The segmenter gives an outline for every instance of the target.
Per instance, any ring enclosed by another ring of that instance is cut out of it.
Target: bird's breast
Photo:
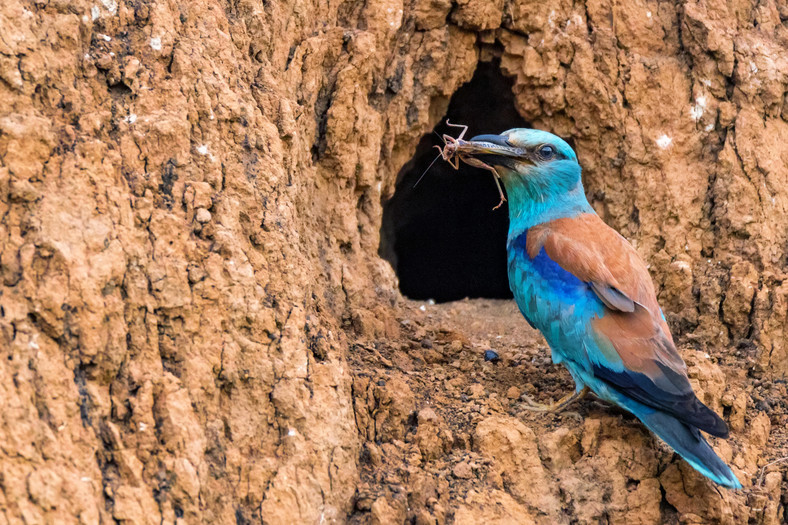
[[[552,347],[579,345],[585,336],[591,319],[603,315],[603,305],[588,284],[563,268],[549,257],[542,248],[535,257],[531,258],[525,248],[525,234],[508,245],[509,276],[510,287],[521,311],[531,324],[541,331]]]

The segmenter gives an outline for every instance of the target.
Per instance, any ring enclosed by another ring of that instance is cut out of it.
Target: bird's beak
[[[524,150],[514,146],[508,141],[506,135],[479,135],[474,137],[468,141],[462,141],[456,151],[463,156],[469,156],[477,158],[489,164],[506,164],[503,158],[512,159],[516,159],[522,162],[529,162]]]

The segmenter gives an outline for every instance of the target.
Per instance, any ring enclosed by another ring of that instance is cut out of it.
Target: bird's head
[[[509,202],[510,216],[533,215],[548,212],[552,215],[569,215],[576,210],[588,211],[590,207],[585,197],[581,180],[581,169],[575,153],[569,144],[562,139],[546,131],[531,129],[516,128],[504,132],[499,135],[479,135],[463,143],[457,150],[462,157],[471,157],[495,169],[505,186]]]
[[[467,142],[467,148],[461,148],[463,155],[469,155],[494,168],[510,192],[518,186],[537,197],[546,198],[573,189],[580,180],[581,171],[575,152],[564,140],[548,132],[540,130],[518,128],[506,131],[499,135],[478,135]]]

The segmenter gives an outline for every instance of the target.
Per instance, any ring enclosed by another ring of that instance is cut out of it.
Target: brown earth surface
[[[617,523],[784,523],[788,517],[788,405],[788,5],[768,0],[657,2],[478,0],[194,0],[4,0],[0,13],[0,523]],[[600,215],[633,243],[647,262],[697,392],[730,423],[732,437],[713,444],[745,484],[744,491],[717,491],[627,415],[594,399],[583,400],[571,414],[539,415],[522,410],[521,394],[547,402],[572,388],[568,374],[549,362],[548,351],[508,301],[475,300],[433,305],[402,299],[393,267],[379,256],[383,207],[422,137],[443,119],[452,96],[483,62],[492,61],[513,81],[514,108],[528,123],[570,139],[583,163],[587,194]],[[499,353],[496,363],[483,360],[488,348]]]
[[[418,523],[480,523],[781,523],[785,518],[780,500],[785,497],[783,475],[775,465],[765,466],[788,452],[788,406],[785,382],[754,385],[741,365],[726,365],[707,353],[682,347],[692,384],[701,399],[727,416],[734,438],[712,442],[748,488],[741,492],[718,491],[639,424],[632,416],[591,397],[558,416],[525,411],[520,397],[524,394],[544,403],[561,396],[574,386],[564,367],[552,365],[544,339],[526,325],[512,301],[469,300],[441,305],[409,304],[399,318],[405,342],[363,337],[365,326],[349,358],[356,377],[353,388],[357,424],[366,440],[362,454],[362,479],[351,523],[400,523],[409,518]],[[777,401],[757,409],[749,406],[757,398]],[[488,362],[484,353],[492,348],[499,358]]]

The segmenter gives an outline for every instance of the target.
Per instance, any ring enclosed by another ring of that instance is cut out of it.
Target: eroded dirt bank
[[[788,8],[773,2],[555,2],[483,0],[268,1],[6,0],[0,7],[0,395],[0,508],[6,521],[293,523],[597,522],[779,523],[786,518],[785,466],[760,467],[786,454],[788,182]],[[586,189],[600,214],[634,243],[650,265],[666,313],[704,400],[724,414],[734,432],[730,442],[716,444],[748,488],[718,494],[629,418],[589,400],[574,415],[540,418],[521,412],[512,400],[525,391],[547,400],[570,385],[507,303],[476,302],[420,308],[400,298],[392,266],[378,257],[382,203],[394,193],[397,175],[480,61],[494,58],[513,79],[516,108],[529,123],[572,139],[585,169]],[[500,352],[498,363],[483,362],[485,346]]]

